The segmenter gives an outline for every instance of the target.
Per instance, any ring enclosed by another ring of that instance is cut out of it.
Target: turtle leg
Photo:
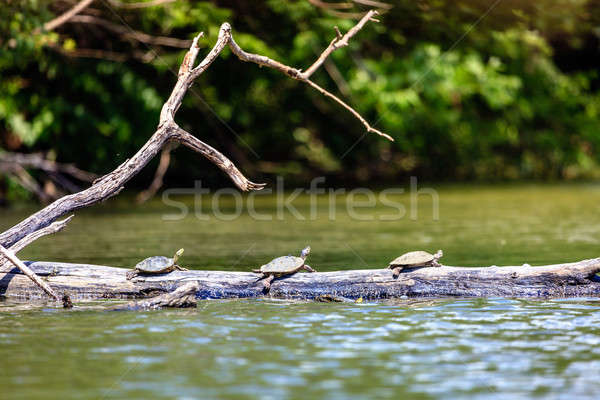
[[[274,275],[269,275],[265,277],[264,276],[263,287],[264,285],[263,290],[266,294],[267,293],[270,291],[271,284],[275,277]]]
[[[431,266],[434,267],[441,267],[442,265],[436,260],[435,260],[431,262]]]
[[[405,267],[400,266],[392,269],[393,273],[393,277],[394,279],[398,278],[400,273],[403,269]]]
[[[138,275],[138,271],[136,270],[131,270],[126,273],[126,279],[129,280],[133,279],[134,277]]]
[[[188,269],[180,266],[179,265],[175,265],[175,269],[181,271],[188,271]]]
[[[315,270],[308,265],[305,264],[303,267],[307,272],[316,272],[316,270]]]

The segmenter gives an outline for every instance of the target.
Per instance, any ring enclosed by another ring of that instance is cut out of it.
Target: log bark
[[[371,300],[408,297],[449,297],[453,296],[480,297],[579,297],[600,296],[600,281],[595,274],[600,271],[600,258],[573,263],[542,266],[470,267],[457,267],[449,266],[409,269],[403,270],[398,279],[393,279],[391,269],[375,269],[309,273],[298,273],[294,275],[275,279],[267,296],[282,298],[311,300],[324,295],[342,298]],[[171,292],[184,285],[194,282],[198,284],[197,299],[247,298],[264,296],[262,283],[258,274],[247,272],[207,271],[176,271],[168,274],[152,276],[139,276],[132,280],[126,280],[127,269],[106,266],[60,263],[56,262],[27,262],[28,267],[37,274],[45,278],[57,291],[69,294],[75,300],[109,298],[121,299],[150,297]],[[18,268],[5,268],[0,270],[0,295],[14,299],[29,299],[41,296],[41,291]]]
[[[162,308],[191,308],[197,306],[196,294],[200,288],[197,282],[191,282],[177,288],[177,289],[171,292],[147,299],[132,302],[125,305],[115,307],[113,310],[142,310]]]
[[[0,245],[0,255],[4,257],[18,269],[20,273],[28,277],[31,281],[33,283],[56,301],[61,301],[59,295],[45,282],[26,265],[11,251],[7,249]]]

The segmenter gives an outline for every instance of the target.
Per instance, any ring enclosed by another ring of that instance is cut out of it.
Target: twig
[[[69,192],[74,193],[82,189],[77,185],[59,173],[51,172],[47,174],[51,181],[59,185],[63,188]]]
[[[394,8],[392,4],[371,0],[351,0],[354,2],[359,4],[366,5],[371,7],[375,7],[380,9],[387,10]]]
[[[163,179],[166,172],[169,166],[170,162],[170,156],[172,149],[172,145],[166,145],[162,150],[158,166],[155,172],[155,175],[149,187],[141,192],[136,196],[136,202],[139,204],[145,202],[154,196],[158,190],[162,187],[163,183]]]
[[[81,189],[62,174],[68,175],[84,182],[90,182],[98,176],[94,174],[80,169],[71,164],[66,164],[60,163],[47,159],[41,154],[37,153],[27,154],[7,152],[0,152],[0,173],[4,173],[14,177],[21,186],[27,190],[35,194],[42,203],[46,203],[61,196],[54,191],[49,191],[40,184],[29,174],[25,168],[35,169],[43,171],[49,176],[51,180],[57,183],[68,191],[73,192],[79,191]]]
[[[10,166],[6,169],[2,168],[9,176],[13,176],[19,184],[23,188],[35,194],[42,203],[45,203],[52,199],[42,188],[34,178],[21,166],[16,164]]]
[[[97,178],[97,174],[82,170],[71,164],[59,163],[48,159],[38,153],[26,154],[20,153],[0,152],[0,164],[5,163],[13,165],[17,164],[23,167],[39,169],[49,173],[54,172],[58,172],[67,174],[81,181],[90,182]]]
[[[327,9],[349,9],[353,7],[354,6],[350,3],[331,3],[325,2],[318,0],[308,0],[310,3],[320,8]]]
[[[91,4],[95,0],[82,0],[73,7],[61,15],[45,23],[43,26],[45,31],[51,31],[55,29],[59,26],[67,22],[71,18],[77,14],[82,11]]]
[[[325,9],[325,12],[335,17],[345,19],[351,19],[360,20],[363,16],[364,14],[360,12],[348,12],[340,11],[332,9]]]
[[[2,255],[18,268],[46,293],[50,296],[57,301],[61,301],[61,299],[54,291],[50,286],[43,281],[30,269],[20,260],[16,256],[11,250],[5,248],[4,246],[0,245],[0,254]]]
[[[192,42],[191,40],[184,40],[162,36],[154,36],[138,31],[133,31],[121,25],[119,25],[101,18],[88,15],[75,15],[67,22],[72,23],[76,23],[93,24],[101,26],[110,31],[126,38],[132,39],[144,43],[154,45],[166,46],[178,48],[189,48]]]
[[[368,132],[373,132],[391,141],[395,140],[391,136],[374,128],[354,109],[336,96],[309,80],[310,75],[319,68],[324,61],[332,52],[338,48],[348,44],[348,40],[358,32],[377,12],[373,10],[368,12],[358,24],[349,31],[340,39],[336,37],[307,71],[303,73],[298,69],[286,65],[265,56],[249,53],[242,50],[233,38],[231,31],[231,27],[226,23],[222,25],[221,30],[223,33],[225,43],[222,45],[228,44],[234,54],[243,61],[253,62],[259,65],[266,66],[280,71],[294,79],[304,82],[316,89],[324,95],[332,99],[349,111],[364,125]]]
[[[307,79],[305,82],[320,92],[324,95],[331,98],[354,115],[367,129],[368,132],[372,132],[377,134],[391,141],[395,141],[391,136],[372,127],[360,114],[347,104],[337,97],[315,83]]]
[[[93,58],[117,62],[123,62],[131,59],[135,59],[145,63],[151,62],[155,57],[155,52],[148,52],[134,51],[130,54],[126,54],[107,50],[97,49],[80,48],[69,50],[65,50],[62,46],[54,45],[48,45],[48,47],[68,57],[83,58]]]
[[[351,93],[350,88],[348,84],[333,61],[329,58],[324,62],[323,66],[328,74],[332,79],[336,85],[339,91],[346,97],[350,97]]]
[[[365,14],[359,22],[344,35],[340,38],[337,36],[331,41],[329,45],[318,58],[301,76],[302,78],[307,79],[318,69],[327,57],[334,51],[340,48],[348,45],[348,41],[365,26],[364,25],[376,15],[379,13],[375,10],[371,10]]]
[[[171,3],[178,0],[154,0],[145,2],[127,3],[121,1],[115,0],[109,0],[109,3],[113,6],[125,9],[139,9],[144,8],[161,5]]]
[[[73,214],[67,218],[60,221],[56,221],[49,225],[34,232],[29,234],[10,247],[10,251],[16,254],[25,247],[41,237],[61,231],[73,217]]]
[[[174,119],[176,113],[180,106],[187,91],[198,77],[211,65],[225,47],[229,46],[233,53],[240,59],[279,70],[294,79],[307,83],[351,112],[368,130],[392,140],[390,136],[370,126],[362,116],[343,101],[311,81],[297,69],[283,64],[264,56],[245,52],[234,42],[229,23],[223,23],[219,31],[217,42],[203,60],[194,67],[199,50],[198,41],[202,34],[196,36],[180,67],[178,79],[170,96],[162,107],[158,128],[152,136],[137,153],[110,173],[98,179],[87,189],[75,194],[64,196],[21,222],[0,235],[0,244],[9,247],[28,234],[43,228],[64,214],[105,200],[119,193],[127,182],[141,170],[166,144],[172,141],[181,143],[203,155],[225,172],[241,191],[261,190],[266,184],[250,182],[231,161],[215,149],[190,134],[177,125]],[[360,22],[340,39],[336,38],[324,52],[311,68],[315,70],[331,52],[343,45],[353,36],[375,15],[377,11],[369,11]]]

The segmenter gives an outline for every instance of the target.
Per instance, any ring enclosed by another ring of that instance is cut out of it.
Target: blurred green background
[[[132,155],[155,131],[161,106],[174,85],[187,42],[164,43],[160,36],[188,40],[203,30],[201,55],[214,43],[221,22],[231,22],[237,42],[247,51],[263,54],[298,68],[307,68],[334,36],[333,25],[347,31],[373,4],[381,13],[381,24],[369,23],[346,47],[334,53],[327,64],[314,75],[314,80],[352,105],[376,127],[396,138],[394,143],[372,134],[364,135],[364,127],[346,111],[311,88],[274,71],[238,61],[228,50],[197,80],[176,117],[180,125],[227,155],[254,181],[274,182],[276,174],[301,185],[317,173],[340,185],[381,184],[406,180],[411,174],[430,181],[582,180],[600,177],[600,76],[600,1],[575,0],[501,1],[396,0],[379,3],[365,0],[342,2],[306,1],[159,1],[159,5],[142,7],[137,3],[97,0],[79,14],[93,19],[78,18],[47,33],[41,26],[75,5],[74,0],[4,0],[0,5],[0,144],[4,152],[43,152],[49,157],[102,175]],[[211,186],[232,185],[220,171],[188,150],[178,150],[165,179],[167,185],[189,184],[194,179],[201,179]],[[0,198],[10,200],[29,196],[11,177],[0,177]],[[149,184],[155,169],[149,166],[129,186],[141,189]],[[41,172],[31,171],[36,180]]]

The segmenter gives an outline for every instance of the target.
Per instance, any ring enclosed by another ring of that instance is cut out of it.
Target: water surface
[[[81,304],[70,312],[50,307],[30,311],[11,302],[0,302],[0,357],[5,364],[0,373],[1,399],[78,398],[281,399],[325,398],[504,399],[510,398],[593,399],[600,397],[600,304],[598,299],[457,299],[399,300],[394,302],[327,304],[266,299],[250,300],[200,301],[198,309],[137,312],[106,311],[107,302]],[[306,244],[313,246],[309,264],[320,270],[380,267],[402,252],[414,249],[445,249],[444,263],[457,265],[546,264],[597,257],[600,234],[600,187],[595,185],[523,186],[513,187],[444,187],[439,189],[439,220],[433,218],[432,197],[420,196],[417,217],[383,222],[380,217],[391,213],[384,205],[360,210],[361,215],[373,217],[371,221],[357,220],[338,206],[335,220],[329,219],[327,199],[319,199],[316,219],[297,220],[288,213],[277,219],[274,195],[256,198],[256,211],[275,215],[272,221],[256,221],[246,213],[231,222],[217,219],[201,220],[192,214],[177,222],[163,219],[175,211],[159,200],[135,209],[126,197],[78,213],[65,231],[39,241],[19,254],[25,259],[85,262],[128,267],[148,255],[173,253],[179,246],[187,249],[181,263],[189,268],[247,270],[281,254],[299,251]],[[0,228],[8,227],[32,210],[27,208],[0,212]],[[310,198],[301,195],[294,204],[300,213],[310,217]],[[409,208],[409,195],[394,198]],[[234,210],[235,204],[221,204],[223,212]]]

